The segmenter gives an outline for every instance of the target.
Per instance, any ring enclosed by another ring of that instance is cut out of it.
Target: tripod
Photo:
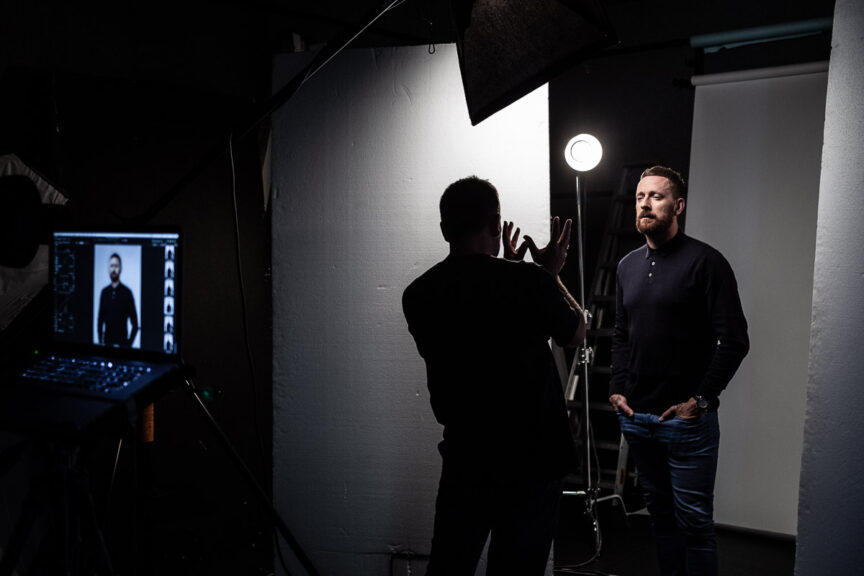
[[[39,465],[33,477],[18,520],[8,540],[0,562],[0,576],[11,576],[23,561],[32,563],[31,571],[72,575],[84,574],[101,576],[114,574],[104,537],[96,517],[95,507],[86,472],[77,465],[79,446],[63,439],[41,438],[33,441],[23,441],[7,449],[0,457],[2,474],[8,473],[14,464],[23,460],[26,451],[30,447]]]

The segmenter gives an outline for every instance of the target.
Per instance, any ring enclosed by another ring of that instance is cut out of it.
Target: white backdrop
[[[735,272],[750,332],[751,351],[720,400],[721,446],[716,492],[716,521],[722,524],[792,535],[797,534],[797,506],[807,380],[816,225],[827,80],[827,63],[802,67],[764,70],[694,79],[696,88],[686,232],[718,248],[729,260]]]
[[[428,553],[440,462],[436,447],[442,433],[429,408],[424,369],[401,312],[401,294],[408,283],[447,254],[439,228],[438,199],[448,183],[471,174],[490,179],[500,191],[503,215],[543,242],[548,238],[549,198],[548,100],[545,86],[475,127],[470,125],[454,46],[439,46],[432,56],[425,47],[350,51],[336,58],[273,117],[274,499],[293,532],[322,574],[388,574],[391,550]],[[274,86],[282,86],[301,63],[301,56],[276,61]]]

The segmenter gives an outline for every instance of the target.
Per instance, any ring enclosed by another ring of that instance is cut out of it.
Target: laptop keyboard
[[[140,378],[149,374],[152,370],[149,366],[128,362],[104,359],[87,359],[49,355],[39,360],[23,372],[22,377],[27,379],[62,387],[67,387],[72,391],[77,391],[103,394],[109,397],[124,393]]]

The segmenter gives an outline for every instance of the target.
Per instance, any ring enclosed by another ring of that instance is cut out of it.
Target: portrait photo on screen
[[[140,245],[96,244],[94,248],[94,316],[94,343],[115,347],[140,348],[141,288],[141,269],[142,253]]]
[[[164,347],[164,351],[169,354],[175,352],[174,342],[174,338],[172,334],[167,333],[163,335]]]

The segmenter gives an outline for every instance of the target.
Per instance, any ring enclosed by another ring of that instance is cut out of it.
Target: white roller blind
[[[807,378],[817,208],[827,80],[827,62],[697,78],[687,211],[686,232],[720,249],[734,268],[750,330],[751,351],[721,399],[721,450],[716,489],[715,518],[718,523],[791,535],[797,534],[797,503]]]

